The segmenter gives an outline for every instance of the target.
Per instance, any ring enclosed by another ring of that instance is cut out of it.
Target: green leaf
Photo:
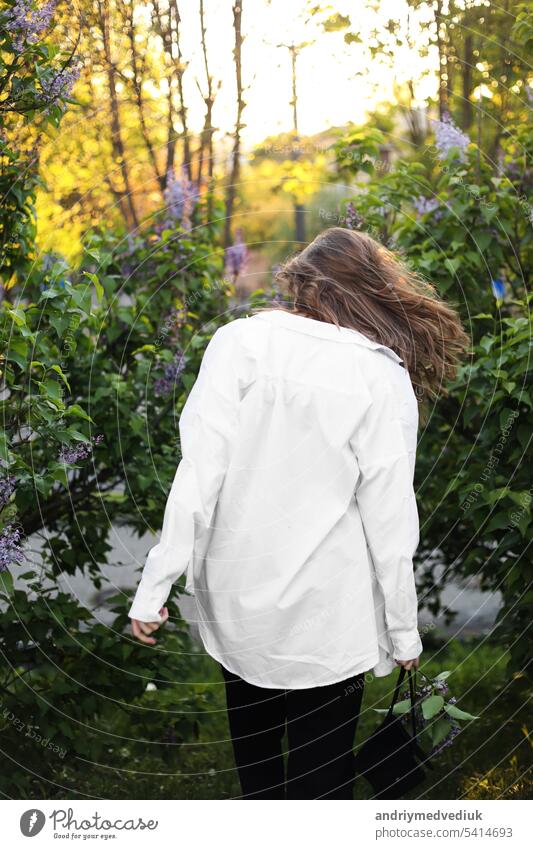
[[[69,426],[67,433],[68,432],[69,437],[79,442],[85,442],[89,441],[89,437],[81,432]]]
[[[8,461],[9,457],[9,445],[7,435],[5,432],[0,432],[0,458],[6,462]]]
[[[56,298],[64,295],[64,291],[62,289],[56,288],[52,286],[42,292],[39,298],[39,303],[44,300],[48,300]]]
[[[84,271],[85,276],[89,278],[95,287],[98,303],[101,303],[104,293],[104,289],[98,278],[96,274],[90,272]]]
[[[5,571],[0,573],[0,593],[3,593],[8,596],[12,595],[13,589],[13,578],[9,571]]]
[[[461,257],[456,257],[452,259],[448,257],[444,262],[445,266],[452,275],[455,275],[459,268],[461,264]]]
[[[190,373],[182,374],[182,382],[186,390],[190,391],[195,382],[195,375]]]
[[[59,467],[54,470],[51,474],[52,479],[61,483],[66,487],[68,487],[68,478],[67,469],[64,467]]]
[[[450,676],[451,672],[452,671],[444,671],[435,676],[434,680],[436,680],[440,681],[445,680]]]
[[[90,315],[92,300],[91,291],[89,285],[78,284],[80,285],[73,287],[72,297],[74,302],[86,315]]]
[[[446,712],[452,717],[456,719],[463,720],[475,720],[479,718],[478,716],[475,716],[458,708],[454,705],[446,704],[445,707]]]
[[[90,422],[94,424],[93,419],[84,411],[80,405],[76,404],[66,407],[65,414],[68,415],[73,415],[77,417]]]
[[[135,349],[132,353],[133,356],[139,353],[149,352],[153,354],[156,350],[156,346],[153,344],[145,344],[140,347]]]
[[[6,359],[14,362],[22,368],[26,367],[26,364],[28,352],[28,343],[22,339],[13,339],[15,340],[10,340],[6,355]]]
[[[23,309],[20,306],[14,309],[8,308],[5,309],[6,314],[11,316],[14,322],[20,327],[26,325],[26,316]]]
[[[441,717],[429,726],[429,729],[431,737],[432,745],[436,746],[444,740],[448,735],[451,729],[451,724],[446,717]]]
[[[61,378],[65,384],[68,388],[70,391],[70,386],[67,378],[60,366],[57,364],[55,364],[51,366],[51,370],[55,371]]]
[[[401,701],[400,701],[395,704],[393,710],[393,715],[403,715],[409,712],[411,708],[411,699],[406,699]]]
[[[50,324],[56,331],[59,337],[62,338],[69,326],[72,316],[68,314],[62,314],[50,315],[48,319]]]
[[[60,386],[56,380],[52,378],[47,378],[43,383],[39,385],[44,388],[49,398],[55,402],[61,402],[62,398]]]
[[[432,695],[423,700],[422,705],[422,712],[425,719],[429,720],[441,711],[444,705],[444,698],[439,695]]]

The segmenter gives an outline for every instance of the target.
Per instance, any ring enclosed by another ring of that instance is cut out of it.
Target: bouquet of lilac
[[[433,678],[429,678],[417,669],[417,675],[421,680],[417,683],[415,691],[415,713],[418,731],[417,738],[419,743],[428,748],[428,758],[432,758],[438,755],[446,748],[451,745],[461,730],[460,722],[478,719],[479,718],[457,707],[456,702],[456,697],[450,695],[447,680],[452,672],[444,670]],[[394,705],[393,715],[403,716],[408,723],[411,706],[411,702],[408,691],[401,694],[401,699]],[[376,709],[376,712],[385,714],[388,710]]]

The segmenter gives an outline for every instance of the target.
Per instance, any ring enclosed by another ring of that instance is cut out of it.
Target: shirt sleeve
[[[357,458],[360,474],[356,491],[356,497],[377,581],[383,594],[386,627],[394,652],[394,660],[409,660],[421,655],[422,645],[417,627],[417,599],[413,569],[413,557],[419,541],[419,520],[413,484],[417,442],[418,406],[407,371],[399,364],[388,360],[382,373],[367,387],[370,401],[352,442],[352,446]]]
[[[130,618],[146,622],[161,622],[159,611],[169,596],[173,583],[185,573],[192,558],[196,539],[210,528],[219,493],[229,461],[232,440],[237,423],[239,398],[238,355],[236,351],[235,329],[236,321],[217,329],[206,349],[197,379],[190,392],[181,414],[179,428],[182,456],[177,469],[166,504],[160,540],[149,552],[137,591],[128,614]]]

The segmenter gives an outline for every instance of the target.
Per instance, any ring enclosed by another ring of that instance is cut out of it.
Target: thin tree
[[[147,57],[147,50],[139,51],[135,21],[135,0],[128,2],[117,0],[124,24],[129,44],[131,57],[131,87],[133,91],[133,99],[138,112],[140,129],[155,175],[161,191],[165,189],[166,178],[159,166],[155,147],[150,133],[146,116],[146,106],[143,91],[143,83],[146,75]]]
[[[438,68],[438,79],[439,83],[438,92],[439,117],[441,121],[447,112],[449,112],[449,84],[447,42],[447,30],[445,17],[443,13],[443,7],[442,0],[437,0],[434,10],[434,14],[436,27],[436,37],[439,67]]]
[[[304,47],[308,46],[310,42],[305,42],[297,45],[293,43],[289,44],[280,44],[278,46],[287,48],[291,59],[291,97],[290,104],[292,108],[293,124],[293,144],[291,152],[291,159],[296,162],[300,157],[299,143],[298,110],[297,81],[297,59],[299,54]],[[305,209],[304,205],[294,201],[294,210],[295,239],[297,243],[303,244],[305,241]]]
[[[122,130],[119,100],[117,91],[116,68],[112,55],[110,17],[109,0],[97,0],[97,22],[102,39],[104,63],[108,86],[111,129],[111,143],[114,160],[117,164],[122,177],[123,187],[116,188],[108,175],[108,183],[117,199],[124,218],[129,227],[138,227],[139,222],[134,203],[128,163]]]
[[[224,240],[224,246],[228,247],[231,242],[232,219],[236,197],[237,186],[240,176],[240,167],[242,116],[246,104],[243,97],[242,72],[242,46],[243,42],[242,29],[242,0],[236,0],[233,7],[234,48],[233,52],[236,81],[236,117],[231,160],[231,167],[226,192]]]
[[[178,114],[182,128],[181,136],[183,148],[183,166],[188,178],[192,179],[191,166],[190,139],[188,124],[188,118],[185,100],[183,79],[187,66],[182,54],[180,33],[181,19],[177,0],[168,0],[168,4],[164,9],[159,0],[152,0],[155,17],[154,28],[161,38],[164,52],[167,58],[168,70],[167,81],[168,85],[167,136],[167,153],[165,171],[165,186],[169,175],[174,168],[176,141],[176,134],[174,130],[174,118]],[[174,81],[178,92],[178,101],[177,110],[174,105]]]
[[[200,26],[202,51],[207,89],[205,94],[197,79],[197,85],[205,105],[205,116],[199,144],[197,172],[196,179],[198,190],[200,190],[203,177],[204,163],[207,162],[207,180],[209,189],[211,188],[214,168],[213,137],[215,130],[212,123],[212,114],[216,93],[220,89],[221,80],[215,85],[213,78],[210,73],[207,48],[204,2],[200,0],[199,5]],[[212,192],[208,191],[207,221],[211,220],[212,208]]]

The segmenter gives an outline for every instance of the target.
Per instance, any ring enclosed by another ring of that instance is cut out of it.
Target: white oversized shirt
[[[200,635],[207,653],[248,682],[267,688],[298,689],[334,683],[369,669],[379,676],[392,672],[395,660],[413,659],[423,650],[417,628],[417,603],[412,560],[418,541],[418,516],[413,485],[419,409],[409,376],[397,353],[357,332],[275,308],[233,321],[218,329],[207,347],[196,383],[190,392],[180,418],[181,458],[167,501],[160,542],[150,550],[129,616],[144,622],[160,622],[159,612],[177,579],[186,572],[186,590],[196,597]]]

